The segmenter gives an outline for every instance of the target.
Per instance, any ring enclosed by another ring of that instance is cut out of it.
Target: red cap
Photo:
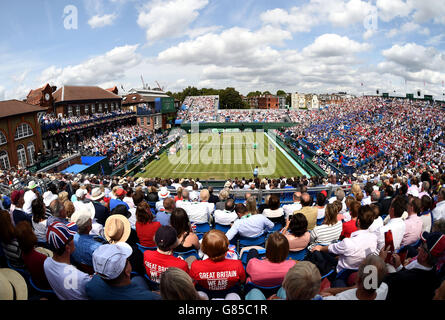
[[[121,188],[116,191],[116,196],[121,196],[127,194],[127,192],[123,189]]]

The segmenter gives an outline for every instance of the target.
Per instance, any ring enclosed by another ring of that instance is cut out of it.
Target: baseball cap
[[[166,226],[161,226],[157,231],[155,235],[155,242],[157,246],[160,250],[164,251],[168,251],[177,246],[178,239],[177,238],[177,234],[176,230],[172,227],[168,225]]]
[[[85,225],[91,218],[92,220],[91,214],[88,210],[82,209],[84,210],[76,210],[72,215],[70,219],[72,219],[70,220],[76,224],[76,225],[81,226]]]
[[[54,249],[58,249],[64,247],[76,233],[66,226],[64,223],[56,221],[49,226],[48,226],[46,235],[47,241],[51,248]]]
[[[11,194],[11,201],[13,204],[17,204],[18,200],[23,196],[24,196],[24,190],[14,190]]]
[[[121,196],[126,194],[127,193],[124,189],[120,188],[116,191],[115,195],[116,193],[116,196]]]
[[[424,232],[421,236],[422,241],[426,243],[427,247],[430,252],[432,256],[437,257],[441,256],[444,253],[445,249],[445,236],[440,232],[431,232],[433,233]]]
[[[101,278],[109,280],[115,279],[121,274],[125,267],[128,259],[131,255],[133,251],[130,245],[124,242],[120,242],[115,244],[105,244],[100,246],[94,251],[92,256],[93,264],[94,271],[99,274]]]

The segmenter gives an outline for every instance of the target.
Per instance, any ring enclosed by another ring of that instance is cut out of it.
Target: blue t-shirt
[[[133,281],[132,281],[130,285],[121,287],[114,287],[110,286],[97,275],[94,275],[92,279],[86,284],[86,292],[88,296],[91,300],[161,300],[161,297],[157,294],[150,291],[144,288],[140,285]]]
[[[165,212],[166,211],[158,211],[154,220],[155,221],[159,222],[162,226],[170,225],[170,214]]]
[[[93,266],[92,258],[93,252],[102,244],[95,240],[93,236],[89,235],[79,235],[77,232],[74,236],[74,240],[75,248],[74,252],[72,253],[72,257],[76,262],[88,265],[89,266]]]

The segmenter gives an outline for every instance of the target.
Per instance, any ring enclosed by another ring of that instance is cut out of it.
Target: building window
[[[8,154],[6,151],[1,151],[0,154],[0,169],[5,170],[11,169],[10,168],[10,166]]]
[[[107,113],[108,111],[108,104],[105,104],[104,108],[105,110],[103,111]]]
[[[145,118],[144,117],[140,117],[140,122],[141,126],[144,126],[144,120]]]
[[[28,143],[27,148],[28,158],[31,166],[32,165],[35,163],[35,147],[33,143],[31,141],[30,143]]]
[[[98,112],[101,113],[102,111],[102,104],[99,104],[98,107]]]
[[[19,166],[22,166],[20,167],[25,168],[27,162],[25,149],[23,145],[19,145],[17,148],[18,162]]]
[[[1,132],[0,133],[0,145],[3,145],[7,143],[7,140],[5,135]]]
[[[95,112],[95,104],[92,104],[91,107],[91,113],[94,114]]]
[[[80,111],[80,105],[76,105],[76,115],[79,116],[80,116],[81,112]]]
[[[69,117],[73,116],[73,109],[71,105],[69,106],[68,107],[68,115]]]
[[[89,114],[89,105],[85,105],[84,111],[85,109],[85,114]]]
[[[33,131],[31,127],[27,124],[25,123],[21,123],[17,128],[15,134],[15,140],[18,140],[23,138],[28,137],[33,135]]]

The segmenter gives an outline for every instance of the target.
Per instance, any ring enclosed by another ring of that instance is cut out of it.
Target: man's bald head
[[[312,204],[312,199],[308,192],[307,194],[306,192],[304,193],[302,193],[301,198],[301,203],[303,207],[306,206],[311,206]]]

